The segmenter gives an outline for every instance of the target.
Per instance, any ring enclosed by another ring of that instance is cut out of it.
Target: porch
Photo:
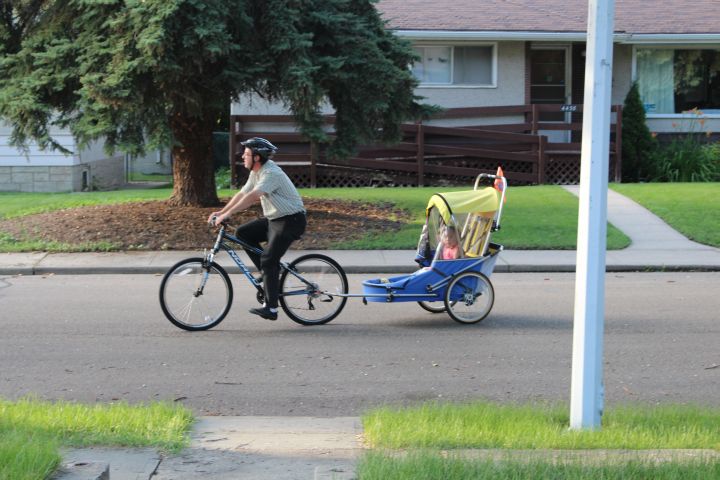
[[[356,155],[346,159],[331,158],[326,154],[327,144],[312,143],[297,131],[291,115],[231,115],[230,160],[233,185],[242,185],[248,176],[241,159],[242,148],[239,142],[252,136],[261,136],[276,144],[280,149],[275,159],[299,187],[425,186],[469,185],[480,172],[494,173],[501,165],[510,184],[517,185],[540,184],[575,184],[579,182],[583,106],[576,104],[528,104],[511,106],[459,108],[448,109],[424,122],[403,124],[403,139],[395,145],[362,145]],[[622,105],[615,105],[611,107],[609,180],[621,181]],[[325,116],[325,122],[331,128],[334,116]]]

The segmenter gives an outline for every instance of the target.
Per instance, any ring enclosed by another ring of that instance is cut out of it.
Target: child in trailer
[[[460,245],[458,233],[456,227],[452,226],[443,226],[437,249],[436,260],[454,260],[463,257]],[[428,257],[429,247],[419,247],[416,261],[421,264],[421,268],[411,275],[416,275],[422,273],[431,269],[430,265],[423,261]],[[427,240],[427,227],[424,227],[420,243],[422,246]],[[381,283],[388,283],[387,279],[381,279]],[[428,250],[421,253],[421,250]]]
[[[462,257],[460,248],[457,230],[454,226],[449,225],[444,228],[439,246],[439,254],[438,259],[443,260],[454,260]]]

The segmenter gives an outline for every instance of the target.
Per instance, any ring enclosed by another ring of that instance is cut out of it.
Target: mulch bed
[[[76,245],[90,244],[104,241],[111,243],[119,250],[188,250],[211,247],[215,236],[215,229],[209,228],[205,222],[210,213],[220,208],[174,207],[163,201],[146,202],[82,207],[26,216],[0,221],[0,231],[19,239],[33,238]],[[308,226],[302,239],[292,244],[292,249],[322,249],[331,248],[339,242],[361,238],[367,234],[398,230],[411,215],[389,204],[375,204],[346,201],[305,199],[305,206],[308,213]],[[231,224],[238,225],[260,216],[261,210],[258,206],[233,216]]]

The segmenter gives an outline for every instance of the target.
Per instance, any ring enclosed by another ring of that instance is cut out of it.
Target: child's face
[[[443,234],[443,241],[446,245],[451,246],[453,247],[457,245],[457,241],[456,234],[454,231],[449,230],[445,230]]]

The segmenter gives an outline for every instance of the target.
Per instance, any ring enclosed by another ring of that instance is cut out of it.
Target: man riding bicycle
[[[254,137],[240,143],[245,147],[242,157],[245,166],[250,172],[247,182],[235,196],[220,210],[210,214],[208,222],[220,223],[236,212],[244,210],[260,201],[264,217],[246,223],[237,228],[236,236],[256,248],[260,248],[260,242],[267,242],[261,256],[247,251],[249,257],[262,274],[265,296],[265,304],[260,308],[251,308],[249,312],[269,320],[277,320],[280,261],[293,241],[299,239],[306,229],[306,215],[302,200],[293,183],[277,164],[270,159],[279,149],[266,139]]]

